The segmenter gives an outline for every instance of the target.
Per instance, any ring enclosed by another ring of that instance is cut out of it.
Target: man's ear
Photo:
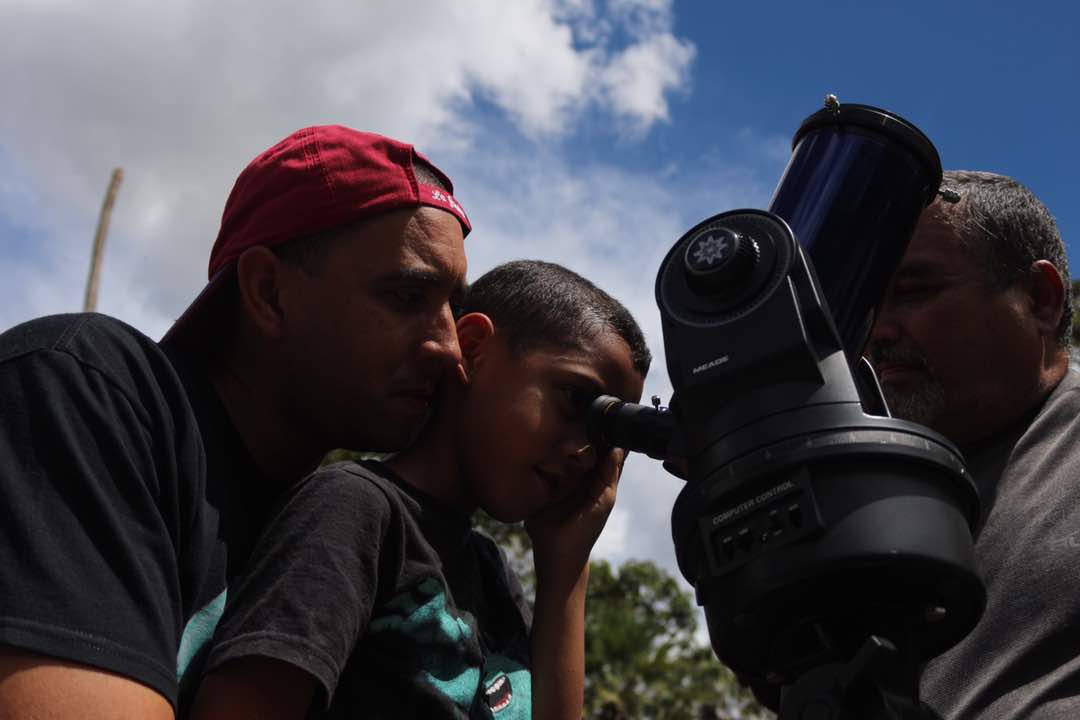
[[[458,319],[456,326],[459,344],[461,349],[463,366],[468,371],[478,366],[484,362],[488,351],[489,341],[495,334],[494,326],[490,317],[482,313],[474,312],[465,315]]]
[[[263,334],[272,337],[278,337],[282,331],[284,315],[281,300],[281,285],[285,268],[280,259],[267,247],[257,246],[245,250],[237,259],[237,285],[244,314],[255,327]]]
[[[1031,265],[1029,292],[1032,314],[1040,330],[1051,336],[1056,337],[1064,306],[1065,294],[1068,290],[1063,279],[1055,266],[1049,260],[1038,260]]]

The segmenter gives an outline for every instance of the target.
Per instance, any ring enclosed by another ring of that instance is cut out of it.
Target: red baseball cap
[[[451,180],[412,146],[387,137],[336,125],[307,127],[296,131],[256,157],[239,175],[224,208],[220,230],[210,254],[207,286],[166,334],[163,341],[186,329],[220,291],[235,268],[237,257],[252,246],[273,247],[396,209],[428,205],[449,212],[458,219],[466,236],[472,228],[465,212],[453,196]],[[419,160],[442,181],[447,189],[417,181],[415,168]]]

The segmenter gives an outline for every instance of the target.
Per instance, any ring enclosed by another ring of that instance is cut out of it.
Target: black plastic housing
[[[794,137],[792,157],[768,210],[738,210],[718,214],[695,225],[674,244],[658,270],[656,285],[668,371],[674,390],[670,411],[599,398],[590,415],[590,437],[666,459],[678,456],[687,481],[672,511],[672,533],[680,570],[695,587],[717,656],[766,697],[797,688],[792,697],[816,698],[817,681],[863,667],[869,658],[889,656],[902,670],[885,679],[867,672],[879,689],[904,687],[910,707],[916,707],[920,665],[960,640],[979,621],[986,593],[974,567],[973,536],[980,518],[978,493],[958,450],[943,437],[921,426],[888,417],[876,379],[859,356],[877,305],[904,252],[922,209],[935,198],[941,179],[941,164],[934,146],[916,127],[891,113],[871,106],[831,104],[806,119]],[[781,717],[801,717],[802,705]]]
[[[696,589],[718,657],[752,683],[786,685],[818,665],[849,660],[871,635],[890,639],[907,658],[920,662],[939,654],[969,632],[982,613],[986,595],[974,567],[972,536],[980,516],[977,491],[955,446],[927,428],[892,418],[868,415],[813,269],[783,219],[758,209],[718,214],[690,230],[669,252],[658,275],[656,292],[662,318],[669,373],[680,402],[673,414],[676,431],[684,440],[690,476],[672,511],[672,531],[680,570]],[[719,237],[718,228],[756,240],[763,259],[732,284],[748,290],[703,296],[684,276],[686,251],[702,238]]]

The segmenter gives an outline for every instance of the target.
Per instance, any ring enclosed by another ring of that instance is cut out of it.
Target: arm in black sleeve
[[[182,618],[177,566],[176,487],[168,487],[156,462],[155,414],[146,410],[115,378],[62,350],[46,349],[0,357],[0,644],[103,669],[134,679],[175,703],[177,639]]]
[[[210,672],[234,660],[259,658],[277,660],[302,669],[316,679],[321,688],[324,708],[329,703],[347,659],[366,628],[382,585],[393,586],[393,571],[400,563],[400,532],[386,495],[368,480],[351,472],[347,465],[325,467],[296,486],[263,534],[239,583],[231,587],[224,615],[218,627],[207,668]]]

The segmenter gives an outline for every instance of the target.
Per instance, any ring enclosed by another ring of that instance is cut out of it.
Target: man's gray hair
[[[1056,267],[1065,285],[1063,312],[1059,328],[1059,340],[1063,347],[1069,344],[1072,321],[1072,300],[1066,251],[1053,217],[1040,200],[1022,184],[1008,177],[994,173],[969,171],[946,171],[940,188],[957,192],[961,198],[959,203],[951,208],[940,200],[938,202],[963,243],[982,261],[989,278],[998,287],[1007,287],[1027,276],[1033,263],[1044,258]]]

